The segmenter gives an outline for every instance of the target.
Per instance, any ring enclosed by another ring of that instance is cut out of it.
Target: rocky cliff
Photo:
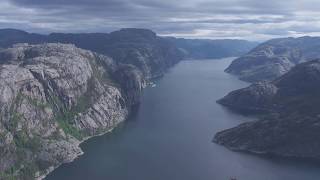
[[[36,45],[21,44],[0,51],[0,161],[0,179],[10,179],[10,178],[27,180],[43,176],[62,163],[71,161],[82,153],[78,143],[89,137],[109,131],[126,118],[132,106],[138,103],[140,94],[144,84],[144,76],[137,68],[131,65],[118,65],[111,58],[78,48],[73,45],[61,44],[48,44]]]
[[[295,67],[284,75],[271,82],[264,82],[256,83],[247,88],[241,89],[230,93],[225,97],[217,102],[221,104],[247,113],[259,111],[265,113],[259,120],[245,123],[233,128],[220,132],[215,135],[214,141],[236,151],[244,151],[261,154],[268,154],[286,157],[305,158],[320,160],[320,133],[320,108],[320,60],[315,60],[300,64]]]
[[[263,80],[273,80],[289,71],[291,68],[300,63],[306,62],[320,57],[320,37],[306,37],[294,38],[286,38],[274,39],[266,42],[262,44],[255,48],[245,55],[233,61],[232,63],[225,71],[229,73],[237,75],[243,80],[253,82]]]

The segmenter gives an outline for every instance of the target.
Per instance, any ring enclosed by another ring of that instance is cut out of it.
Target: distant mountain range
[[[174,38],[168,38],[169,40],[179,48],[185,52],[187,58],[194,59],[203,59],[216,58],[233,57],[237,57],[245,54],[258,45],[258,43],[256,42],[252,42],[244,40],[228,39],[217,40],[203,39],[194,39]]]
[[[5,48],[11,47],[13,44],[20,43],[38,44],[41,43],[62,43],[73,44],[80,48],[93,51],[102,54],[110,56],[118,63],[131,64],[137,66],[143,73],[147,79],[163,75],[164,71],[169,67],[183,59],[183,53],[171,43],[164,38],[159,37],[152,31],[144,29],[137,29],[132,28],[128,29],[124,29],[110,33],[69,34],[59,33],[54,33],[47,35],[36,34],[12,29],[4,29],[0,30],[0,47]]]
[[[307,158],[320,160],[320,88],[320,60],[314,60],[297,65],[292,68],[289,72],[270,82],[263,81],[253,84],[246,88],[234,91],[217,102],[221,104],[243,113],[251,113],[258,114],[260,118],[256,121],[244,123],[236,127],[217,133],[214,139],[214,141],[236,151],[244,151],[259,154],[270,154],[284,157]],[[295,59],[298,63],[305,60]],[[311,57],[312,52],[308,51]]]
[[[262,80],[273,80],[278,77],[286,73],[297,64],[320,58],[320,37],[314,37],[304,36],[306,37],[294,38],[287,38],[273,39],[261,44],[255,48],[245,55],[240,57],[232,62],[232,63],[226,70],[226,72],[237,75],[243,80],[247,81],[254,82]]]
[[[75,44],[77,47],[103,54],[111,57],[118,62],[128,64],[132,64],[138,67],[143,72],[146,77],[151,78],[163,75],[164,70],[183,59],[209,59],[243,55],[249,51],[257,45],[258,43],[241,40],[201,40],[181,39],[170,37],[160,37],[150,30],[143,29],[128,28],[109,33],[81,33],[77,34],[73,33],[53,33],[48,35],[36,34],[14,29],[0,29],[0,48],[7,48],[17,43],[23,43],[36,44],[49,42],[50,43],[66,43]]]

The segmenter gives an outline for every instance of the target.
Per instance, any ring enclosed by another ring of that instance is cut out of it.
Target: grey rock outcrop
[[[217,101],[219,103],[223,105],[227,106],[236,110],[250,111],[254,112],[269,111],[274,108],[272,106],[272,102],[278,90],[278,88],[273,84],[263,81],[261,82],[255,83],[250,86],[246,88],[231,92],[228,95],[221,99]]]
[[[274,39],[266,42],[262,44],[255,48],[245,55],[233,61],[232,63],[225,71],[229,73],[237,75],[243,80],[253,82],[263,80],[273,80],[279,77],[287,72],[296,65],[300,63],[306,62],[320,57],[320,37],[307,37],[293,38],[286,38]]]
[[[86,138],[109,131],[120,122],[126,119],[132,106],[138,103],[141,91],[145,83],[142,74],[135,67],[127,65],[117,65],[111,58],[78,48],[73,45],[63,44],[47,44],[37,45],[19,44],[11,48],[0,51],[0,168],[0,179],[12,178],[21,179],[32,179],[43,176],[62,163],[71,161],[82,153],[78,145]]]
[[[244,151],[259,154],[267,154],[285,157],[306,158],[316,160],[320,160],[320,147],[319,143],[320,139],[320,112],[319,108],[320,104],[320,60],[315,60],[300,64],[284,75],[271,82],[262,82],[254,84],[249,87],[235,91],[218,101],[223,105],[239,110],[246,113],[260,110],[264,113],[260,120],[244,123],[236,127],[222,131],[216,134],[214,138],[214,142],[221,144],[232,150],[239,151]]]
[[[293,116],[268,117],[257,121],[244,123],[236,127],[222,131],[216,134],[213,141],[225,146],[231,150],[240,151],[263,155],[270,155],[287,158],[310,159],[320,161],[320,155],[319,151],[320,147],[319,140],[320,134],[319,117],[301,116],[291,115]]]

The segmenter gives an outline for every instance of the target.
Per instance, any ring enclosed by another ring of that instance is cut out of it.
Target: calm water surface
[[[174,67],[162,78],[156,82],[157,86],[153,88],[149,87],[145,89],[141,104],[136,114],[109,134],[91,139],[81,145],[85,154],[73,162],[61,166],[45,179],[50,180],[228,180],[233,176],[240,180],[320,180],[320,166],[310,164],[263,158],[245,154],[232,152],[211,142],[214,134],[219,131],[250,120],[250,118],[233,113],[214,102],[231,91],[249,85],[222,71],[230,64],[232,58],[219,60],[191,61],[182,61]]]

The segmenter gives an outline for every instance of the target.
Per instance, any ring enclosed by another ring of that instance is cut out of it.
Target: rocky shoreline
[[[0,99],[1,108],[0,135],[0,147],[1,153],[0,162],[1,178],[31,179],[35,177],[42,178],[60,164],[71,162],[83,152],[79,147],[80,143],[91,137],[108,132],[127,118],[133,106],[139,103],[141,93],[146,83],[142,73],[135,67],[131,65],[117,64],[110,58],[66,44],[45,44],[37,45],[19,44],[11,48],[0,51],[1,64],[0,83],[1,94]]]
[[[80,148],[81,144],[91,139],[92,138],[102,136],[109,133],[113,133],[111,132],[118,126],[115,126],[115,127],[108,130],[107,131],[100,134],[94,135],[95,136],[90,136],[85,138],[79,142],[78,146],[80,149],[82,148]],[[54,167],[48,168],[44,174],[38,177],[36,177],[36,180],[42,180],[46,178],[49,174],[59,167],[65,163],[63,163]],[[77,159],[79,157],[83,155],[84,153],[81,149],[81,152],[81,153],[77,155],[74,159],[67,163],[70,163]]]
[[[315,60],[300,64],[293,68],[287,73],[271,82],[263,82],[255,83],[248,87],[233,91],[217,102],[225,106],[237,109],[241,113],[255,112],[253,110],[261,110],[258,120],[241,124],[236,127],[221,131],[216,134],[213,141],[224,146],[233,151],[242,151],[257,154],[273,155],[281,157],[304,159],[308,159],[318,161],[320,160],[320,128],[320,112],[318,108],[320,104],[320,60]]]
[[[81,153],[77,154],[77,156],[69,162],[66,162],[69,163],[70,163],[77,159],[79,157],[83,155],[84,153],[80,148],[81,144],[91,139],[92,138],[102,136],[112,132],[116,127],[117,129],[118,124],[116,125],[110,129],[106,130],[106,131],[99,134],[98,134],[91,136],[86,137],[80,141],[79,142],[78,147],[79,147],[81,151]],[[65,163],[63,163],[59,165],[54,167],[48,168],[45,173],[38,177],[36,177],[36,180],[42,180],[46,178],[49,174],[62,165],[65,164]],[[145,84],[148,84],[144,86],[144,88],[148,86],[150,86],[154,85],[151,81]],[[131,113],[129,113],[127,118],[123,121],[127,120],[128,117],[129,119],[130,114]],[[122,120],[119,124],[123,122]]]

